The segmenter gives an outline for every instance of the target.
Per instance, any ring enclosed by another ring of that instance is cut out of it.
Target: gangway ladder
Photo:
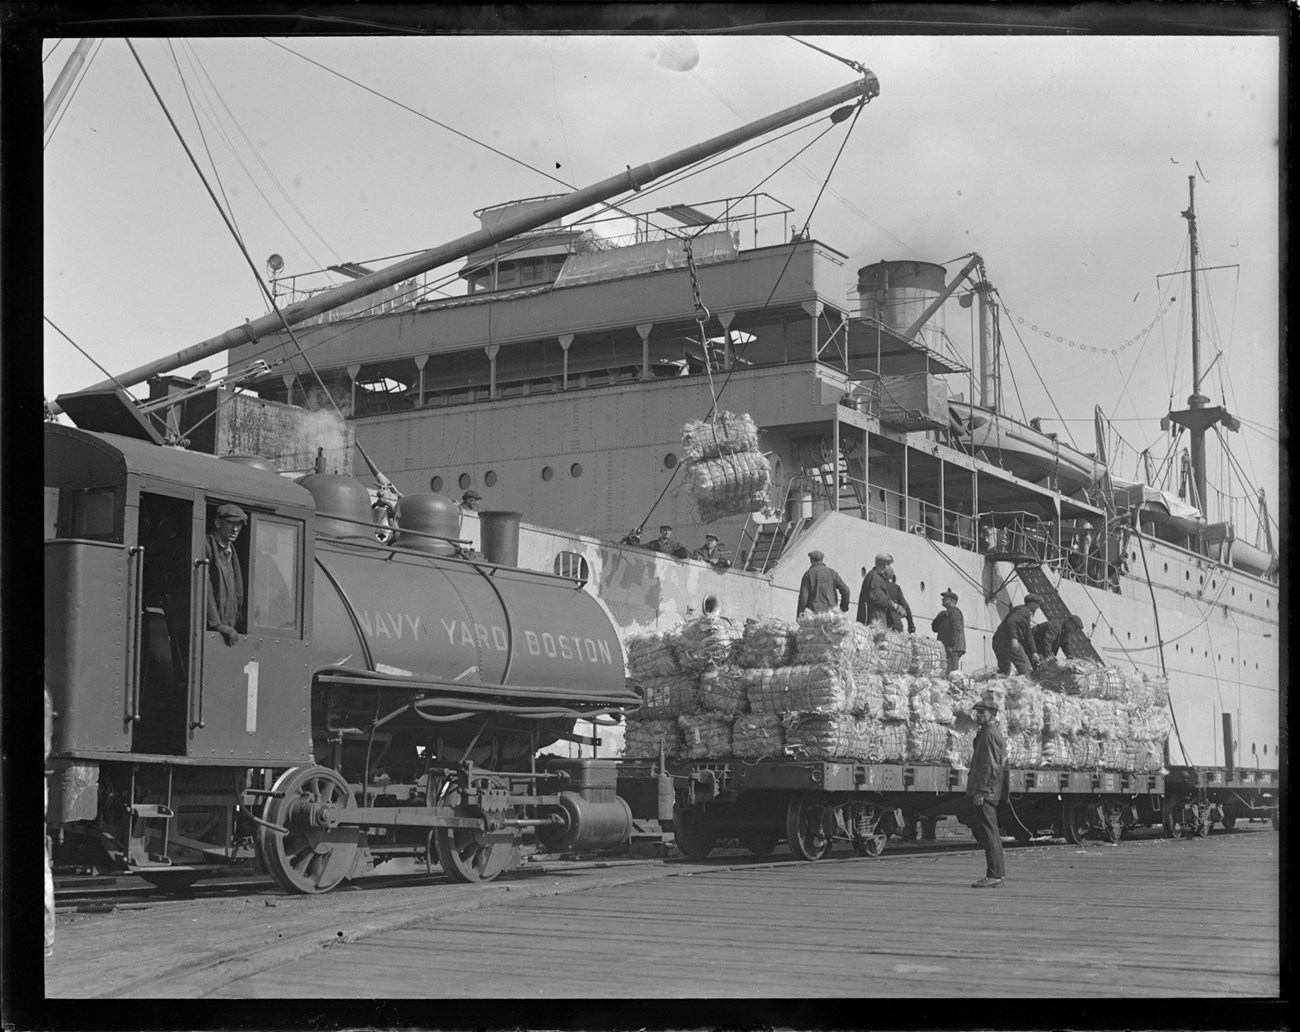
[[[771,523],[758,523],[750,513],[742,533],[742,542],[747,539],[751,545],[744,567],[745,571],[765,573],[778,562],[801,520],[782,519]],[[790,497],[796,477],[792,477],[787,482],[778,511],[788,516]]]
[[[1041,600],[1040,608],[1047,619],[1063,619],[1072,615],[1040,564],[1035,560],[1019,560],[1014,567],[1016,574],[1029,592],[1038,596]],[[1068,647],[1073,656],[1091,659],[1099,663],[1104,662],[1093,646],[1089,638],[1081,632],[1071,629],[1067,636]]]
[[[837,463],[825,462],[815,468],[827,498],[837,498],[837,510],[844,513],[857,509],[861,518],[867,519],[867,503],[864,464],[862,458],[850,458],[840,455]]]

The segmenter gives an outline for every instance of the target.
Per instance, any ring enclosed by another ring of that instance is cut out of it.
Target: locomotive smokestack
[[[485,558],[491,563],[513,567],[518,565],[519,532],[522,513],[505,511],[486,511],[479,513],[481,541],[481,549]]]

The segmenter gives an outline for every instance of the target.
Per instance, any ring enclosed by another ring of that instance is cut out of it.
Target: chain
[[[683,241],[688,271],[690,279],[695,317],[700,333],[700,341],[704,358],[713,405],[713,412],[718,412],[717,396],[712,375],[712,361],[706,331],[706,324],[710,317],[709,309],[702,302],[697,269],[692,250],[693,239],[687,235]]]
[[[1032,323],[1026,324],[1024,317],[1016,316],[1003,302],[1002,307],[1008,314],[1013,316],[1018,324],[1027,326],[1030,331],[1040,333],[1046,338],[1079,350],[1094,353],[1116,355],[1144,339],[1154,327],[1167,313],[1172,304],[1177,301],[1177,297],[1171,296],[1147,326],[1115,348],[1110,348],[1086,345],[1053,333]]]

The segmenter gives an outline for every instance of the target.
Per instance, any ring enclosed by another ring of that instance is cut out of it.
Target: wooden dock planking
[[[441,997],[1100,996],[1275,996],[1280,990],[1279,960],[1278,838],[1267,832],[1249,832],[1197,841],[1143,841],[1123,845],[1017,850],[1008,853],[1009,882],[1001,890],[973,891],[968,883],[981,873],[982,857],[972,853],[718,870],[614,887],[598,887],[413,922],[229,984],[216,994],[223,997],[354,996],[369,998]]]

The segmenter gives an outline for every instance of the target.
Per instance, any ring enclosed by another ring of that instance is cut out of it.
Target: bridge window
[[[557,554],[554,563],[554,571],[557,575],[575,580],[582,584],[586,583],[590,576],[589,564],[583,556],[573,552],[564,551]]]

